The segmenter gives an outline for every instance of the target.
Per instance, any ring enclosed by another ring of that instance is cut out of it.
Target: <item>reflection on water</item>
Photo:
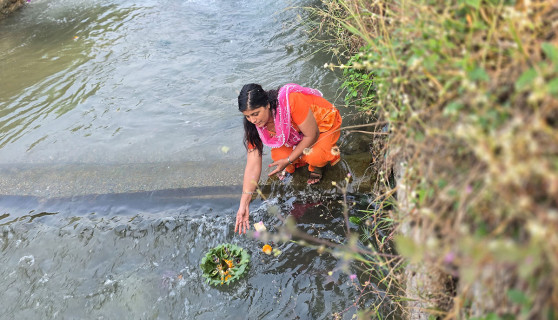
[[[114,215],[101,211],[87,213],[87,207],[74,206],[73,210],[85,213],[78,215],[62,210],[55,213],[30,214],[14,219],[9,214],[0,217],[0,272],[4,275],[0,281],[0,287],[6,288],[0,299],[3,309],[1,319],[50,319],[54,318],[107,319],[311,319],[327,319],[335,312],[342,312],[343,319],[350,319],[356,310],[352,306],[358,294],[358,280],[351,280],[348,275],[354,272],[349,265],[327,253],[319,254],[316,250],[290,242],[270,244],[283,252],[278,257],[261,253],[262,242],[252,238],[233,234],[233,221],[235,208],[223,203],[210,206],[200,201],[186,206],[162,209],[152,206],[141,212],[115,200],[106,199],[106,211],[115,206],[121,208],[120,214]],[[276,233],[282,222],[268,213],[270,206],[279,207],[283,216],[295,211],[299,228],[306,232],[334,242],[342,242],[344,238],[344,224],[338,199],[317,200],[310,205],[300,204],[294,197],[284,202],[254,202],[253,221],[262,220],[270,232]],[[207,250],[223,242],[231,242],[248,250],[252,257],[250,271],[239,282],[229,286],[214,288],[204,283],[198,264]],[[58,204],[53,204],[50,210],[63,208]],[[367,299],[373,302],[374,296]]]

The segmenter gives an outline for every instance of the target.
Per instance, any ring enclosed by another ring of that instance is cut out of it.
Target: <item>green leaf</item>
[[[558,78],[556,78],[552,80],[547,84],[548,90],[548,92],[552,94],[553,95],[558,96]]]
[[[547,57],[547,58],[551,60],[553,64],[558,65],[558,48],[553,45],[554,44],[548,43],[543,43],[541,46],[543,51]]]
[[[517,90],[522,90],[528,87],[528,85],[532,84],[536,77],[537,77],[537,73],[535,69],[531,68],[531,69],[527,70],[521,75],[517,81],[516,80],[515,86]]]
[[[360,218],[355,216],[351,216],[350,218],[349,216],[349,221],[354,224],[359,225],[362,223],[362,222]]]
[[[424,59],[423,65],[426,69],[431,71],[436,69],[438,66],[438,62],[440,59],[439,55],[437,54],[431,54]]]
[[[446,115],[454,115],[458,113],[464,106],[462,103],[454,101],[451,101],[444,109],[443,114]]]
[[[478,10],[480,6],[481,1],[479,0],[465,0],[465,3],[470,6]]]
[[[469,73],[469,78],[473,81],[484,81],[488,82],[490,79],[490,78],[484,69],[480,67],[478,67],[470,72]]]
[[[437,183],[439,188],[443,188],[449,183],[444,179],[439,179]]]
[[[493,313],[489,313],[485,318],[485,320],[501,320],[501,319],[497,314]]]
[[[514,289],[510,289],[507,293],[508,298],[513,302],[519,304],[523,306],[527,306],[529,305],[529,301],[525,294],[521,291]]]

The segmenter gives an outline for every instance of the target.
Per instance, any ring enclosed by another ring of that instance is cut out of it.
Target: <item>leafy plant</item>
[[[366,50],[364,49],[352,57],[344,68],[343,73],[343,81],[342,86],[346,91],[345,102],[350,105],[354,105],[358,109],[364,111],[369,110],[373,108],[376,95],[376,89],[374,81],[375,77],[373,72],[367,70],[363,61],[367,61],[365,54]]]

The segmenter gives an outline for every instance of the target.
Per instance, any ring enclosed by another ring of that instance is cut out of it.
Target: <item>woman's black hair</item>
[[[247,110],[253,110],[262,107],[266,107],[269,102],[271,114],[274,117],[277,107],[277,103],[278,90],[274,90],[264,91],[260,84],[251,83],[243,86],[238,97],[238,103],[239,111],[243,112]],[[243,120],[245,132],[244,140],[244,144],[247,149],[249,145],[255,146],[261,157],[263,150],[263,144],[260,138],[255,125],[248,121],[245,116]]]

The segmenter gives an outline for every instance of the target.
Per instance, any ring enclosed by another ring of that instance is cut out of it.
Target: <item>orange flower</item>
[[[266,245],[263,246],[262,251],[267,254],[270,255],[272,251],[272,247],[271,246],[266,244]]]
[[[231,261],[233,260],[228,260],[224,259],[225,263],[227,264],[228,268],[233,268],[234,266],[233,262]]]

